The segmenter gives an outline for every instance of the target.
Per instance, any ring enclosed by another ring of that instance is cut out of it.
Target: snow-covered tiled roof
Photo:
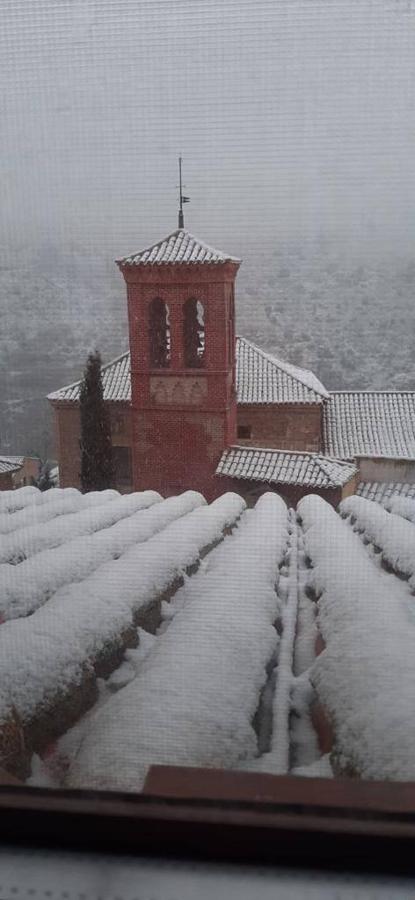
[[[322,456],[317,454],[238,446],[234,446],[223,452],[215,474],[233,478],[266,483],[294,485],[318,488],[331,488],[340,487],[347,483],[358,471],[353,464]]]
[[[406,498],[415,500],[415,483],[401,483],[363,482],[359,482],[357,490],[357,494],[369,500],[375,501],[383,504],[392,497]]]
[[[328,455],[346,459],[365,457],[400,459],[415,459],[415,392],[380,391],[360,391],[358,392],[330,392],[330,402],[325,405],[323,422],[324,448]]]
[[[236,375],[237,395],[238,403],[242,404],[321,403],[330,396],[321,383],[312,372],[292,365],[262,350],[246,339],[238,336],[236,343],[236,356],[237,360]]]
[[[318,380],[312,373],[283,362],[261,350],[244,338],[238,337],[236,343],[236,373],[237,401],[241,404],[310,403],[321,403],[328,394]],[[130,355],[126,353],[102,367],[104,398],[109,401],[129,402],[131,398]],[[79,401],[80,380],[49,395],[49,400]]]
[[[0,474],[4,474],[16,471],[21,468],[24,463],[24,457],[10,456],[0,456]]]
[[[184,229],[177,229],[166,237],[149,247],[116,261],[121,266],[157,265],[168,264],[220,264],[228,261],[241,262],[237,258],[215,249],[194,236]]]
[[[108,401],[125,402],[129,402],[131,398],[131,378],[130,355],[128,351],[102,367],[102,377],[104,393],[104,399]],[[75,402],[79,401],[81,381],[77,381],[54,392],[48,395],[48,400],[57,401]]]

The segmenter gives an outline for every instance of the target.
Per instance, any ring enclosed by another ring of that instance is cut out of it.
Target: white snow
[[[333,778],[333,773],[330,761],[330,757],[328,753],[318,759],[306,765],[297,767],[292,769],[291,774],[295,776],[300,776],[318,778]]]
[[[75,538],[60,546],[39,552],[17,565],[7,563],[0,565],[0,621],[30,614],[45,602],[62,585],[80,581],[105,562],[118,557],[132,545],[147,540],[172,521],[204,503],[202,495],[189,491],[182,495],[164,500],[130,515],[127,508],[125,518],[113,525],[91,534]]]
[[[257,754],[257,741],[252,721],[266,676],[265,667],[275,648],[277,635],[273,624],[278,612],[279,602],[275,590],[278,572],[287,541],[287,510],[282,500],[273,493],[260,498],[255,508],[245,514],[236,532],[211,554],[202,570],[186,582],[184,603],[178,609],[166,631],[160,634],[141,667],[138,676],[92,716],[68,778],[68,784],[75,786],[101,787],[140,790],[149,764],[162,763],[233,768],[240,760]]]
[[[309,766],[318,762],[321,757],[321,753],[318,741],[318,737],[314,727],[311,715],[312,705],[315,701],[315,691],[310,680],[309,672],[305,672],[297,677],[292,685],[291,696],[291,713],[290,730],[291,746],[290,750],[291,774],[295,774],[294,769],[301,766]]]
[[[394,576],[385,573],[371,561],[360,539],[332,508],[319,497],[309,495],[300,501],[298,508],[305,532],[305,548],[314,566],[310,573],[310,583],[318,597],[318,626],[326,645],[311,670],[311,678],[320,700],[334,724],[336,740],[335,757],[337,767],[342,771],[351,770],[364,778],[415,780],[415,726],[414,705],[415,665],[415,606],[408,587]]]
[[[5,535],[21,528],[35,525],[37,526],[53,518],[93,506],[97,506],[121,495],[114,492],[95,492],[84,495],[77,491],[69,490],[68,494],[62,489],[63,496],[59,496],[60,491],[49,491],[44,493],[53,493],[48,503],[38,502],[25,507],[13,514],[7,513],[0,514],[0,532]]]
[[[118,691],[136,677],[144,660],[153,647],[156,640],[155,636],[138,627],[137,632],[139,643],[137,648],[127,650],[121,664],[107,680],[98,679],[98,699],[93,708],[85,713],[75,725],[53,744],[47,748],[41,759],[35,754],[33,755],[31,776],[27,779],[26,784],[37,786],[61,787],[70,767],[75,759],[84,736],[88,729],[91,719],[102,706]]]
[[[43,493],[37,488],[33,486],[26,486],[15,490],[9,490],[0,492],[0,513],[7,512],[12,513],[15,511],[40,501]],[[45,495],[49,493],[45,491]]]
[[[87,508],[39,525],[35,524],[20,528],[10,534],[3,537],[0,549],[0,563],[8,562],[17,564],[40,551],[58,546],[78,536],[90,534],[103,528],[109,527],[127,515],[131,514],[140,509],[144,509],[161,500],[160,495],[152,490],[118,497],[111,502],[92,506],[87,505]]]
[[[261,758],[261,771],[268,771],[277,774],[287,773],[289,769],[290,743],[289,725],[291,692],[293,681],[293,659],[298,600],[298,560],[297,531],[294,511],[290,509],[289,514],[290,531],[289,546],[285,561],[288,568],[285,589],[282,591],[280,586],[282,633],[278,650],[278,659],[276,671],[276,681],[273,702],[273,720],[271,746],[270,751]]]
[[[409,498],[397,496],[393,496],[384,501],[384,505],[386,509],[393,513],[401,516],[411,522],[415,524],[415,500]]]
[[[136,544],[121,556],[102,565],[85,580],[60,588],[46,603],[29,617],[3,623],[0,628],[0,681],[2,692],[0,700],[0,721],[12,708],[26,722],[57,693],[63,694],[81,680],[86,665],[90,669],[96,656],[131,625],[134,613],[153,604],[162,592],[169,588],[187,567],[198,562],[200,552],[214,541],[220,539],[224,528],[236,522],[246,505],[241,497],[228,492],[209,506],[202,506],[170,524],[162,531],[143,543]]]
[[[415,589],[415,528],[413,524],[400,516],[387,512],[379,503],[354,496],[344,500],[340,505],[340,511],[343,516],[351,518],[351,522],[356,530],[363,533],[368,540],[381,550],[382,558],[397,572],[411,579],[412,585]]]

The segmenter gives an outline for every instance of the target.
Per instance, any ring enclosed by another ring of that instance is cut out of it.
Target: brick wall
[[[58,404],[54,403],[55,421],[55,435],[56,455],[59,465],[60,487],[73,487],[80,488],[80,417],[78,404]],[[124,447],[130,447],[132,440],[132,426],[131,407],[126,404],[109,404],[112,439],[113,446]],[[125,493],[127,487],[123,478],[123,483],[115,486]]]
[[[79,406],[75,404],[53,404],[55,420],[55,440],[56,456],[59,466],[59,479],[60,487],[73,487],[80,488],[80,450],[79,446],[80,434],[80,423]]]
[[[248,446],[260,446],[279,449],[312,451],[320,452],[322,444],[322,405],[306,405],[302,406],[281,404],[283,405],[263,406],[238,405],[237,412],[237,422],[239,426],[252,428],[250,438],[237,437],[237,443]]]
[[[348,483],[343,486],[341,493],[341,500],[356,493],[358,484],[360,480],[359,473],[351,479]]]
[[[131,381],[133,433],[132,452],[134,490],[152,488],[167,496],[188,489],[200,490],[210,501],[216,493],[215,470],[224,449],[236,441],[235,348],[234,315],[234,284],[238,263],[227,262],[218,266],[199,264],[188,266],[163,265],[143,267],[121,266],[127,285],[131,363]],[[202,366],[188,366],[185,322],[189,301],[198,302],[204,310],[204,353]],[[170,337],[167,365],[155,367],[151,339],[152,313],[155,302],[165,304],[168,314]]]
[[[407,460],[380,459],[362,458],[358,460],[360,470],[360,480],[364,481],[400,483],[415,483],[415,461]]]
[[[13,476],[13,488],[15,489],[26,485],[30,485],[39,478],[40,470],[40,460],[32,457],[25,457],[23,465]]]
[[[212,500],[221,491],[214,473],[226,441],[227,417],[224,413],[208,413],[204,411],[186,411],[186,415],[179,416],[175,410],[145,411],[136,410],[134,417],[133,469],[134,488],[138,490],[151,489],[157,490],[164,496],[174,495],[188,489],[200,491],[208,500]]]
[[[13,490],[12,472],[7,472],[5,473],[0,473],[0,491]]]

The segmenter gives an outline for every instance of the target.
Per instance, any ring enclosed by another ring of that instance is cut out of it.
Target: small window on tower
[[[171,342],[169,312],[167,304],[161,298],[156,298],[150,303],[149,324],[150,356],[150,365],[154,368],[164,368],[170,366],[171,350]]]
[[[186,368],[200,368],[204,366],[205,346],[204,308],[202,303],[195,299],[188,299],[184,306],[183,334],[184,344],[184,363]]]
[[[252,426],[250,425],[238,425],[237,432],[237,434],[238,438],[245,439],[250,439],[252,436]]]

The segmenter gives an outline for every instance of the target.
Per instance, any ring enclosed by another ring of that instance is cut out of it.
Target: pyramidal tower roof
[[[179,228],[158,242],[149,247],[116,261],[119,266],[153,266],[171,264],[191,265],[196,264],[221,264],[231,261],[239,264],[241,261],[235,257],[213,248],[193,235],[183,228]]]

